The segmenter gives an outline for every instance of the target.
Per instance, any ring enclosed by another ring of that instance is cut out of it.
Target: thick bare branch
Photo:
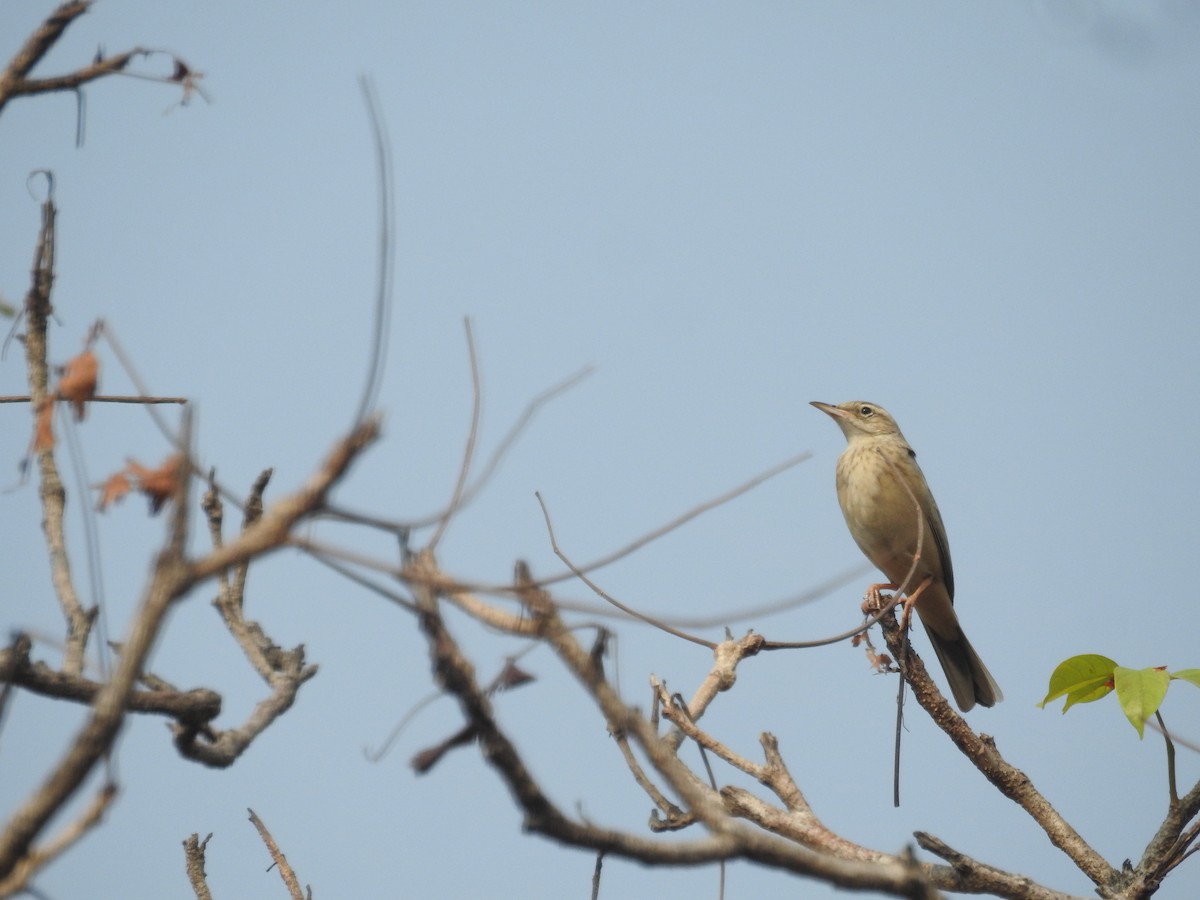
[[[91,705],[105,685],[82,676],[71,675],[54,669],[44,663],[30,661],[27,643],[22,647],[0,650],[0,671],[6,681],[33,693],[53,698]],[[132,690],[126,699],[126,709],[131,712],[165,715],[184,723],[198,725],[210,721],[221,713],[221,696],[214,691],[201,688],[188,691],[164,690]]]
[[[76,843],[100,823],[105,813],[117,795],[116,786],[110,783],[103,786],[96,794],[89,805],[77,818],[66,825],[61,832],[43,846],[33,848],[26,854],[6,877],[0,878],[0,897],[9,897],[25,889],[33,877]]]
[[[108,752],[124,718],[128,697],[159,632],[170,603],[192,585],[182,551],[186,542],[187,505],[187,478],[182,478],[176,487],[173,516],[166,546],[159,555],[149,587],[135,615],[120,658],[109,681],[97,694],[91,715],[43,784],[16,810],[0,834],[0,879],[7,878],[28,854],[32,843],[51,818],[77,790],[102,756]],[[185,438],[189,435],[188,418],[185,413]]]
[[[948,704],[927,672],[920,658],[906,641],[894,616],[885,616],[880,622],[888,646],[895,658],[901,661],[903,676],[909,684],[918,703],[966,757],[1002,794],[1017,803],[1043,830],[1053,845],[1062,850],[1095,885],[1103,897],[1120,882],[1120,873],[1106,862],[1036,788],[1026,774],[1004,760],[991,737],[974,732],[962,717]]]
[[[61,4],[28,38],[0,74],[0,112],[13,96],[28,92],[25,86],[27,75],[59,39],[67,28],[92,5],[92,0],[74,0]]]
[[[935,882],[942,888],[965,893],[989,894],[1014,900],[1085,900],[1083,898],[1048,889],[1025,876],[1007,872],[973,859],[953,849],[936,837],[923,832],[916,832],[914,836],[921,847],[950,863],[950,870],[940,866],[932,867]]]
[[[539,630],[595,701],[613,732],[630,734],[653,765],[711,833],[710,837],[683,843],[657,841],[573,821],[558,810],[541,789],[514,746],[495,721],[489,702],[475,681],[474,670],[441,620],[436,591],[430,586],[440,579],[431,554],[422,553],[412,562],[414,591],[437,675],[445,688],[456,696],[469,722],[473,725],[486,759],[496,769],[525,815],[525,828],[562,842],[657,864],[676,865],[742,858],[813,877],[845,887],[876,890],[900,896],[927,898],[939,896],[913,861],[867,863],[837,859],[825,854],[816,854],[768,834],[756,832],[730,816],[720,795],[695,777],[639,711],[623,704],[589,653],[560,622],[552,604],[542,603],[529,611],[540,619]]]
[[[198,833],[192,833],[184,842],[186,871],[197,900],[212,900],[212,896],[207,884],[205,866],[205,854],[208,843],[212,836],[211,832],[201,842]]]
[[[353,462],[363,450],[378,438],[380,425],[378,416],[366,420],[338,443],[320,468],[298,492],[277,502],[237,538],[191,564],[188,578],[194,583],[214,576],[223,570],[286,545],[292,528],[303,518],[312,515],[320,509],[328,492],[339,479],[344,476]]]
[[[1126,888],[1132,896],[1148,895],[1156,890],[1169,871],[1182,860],[1200,835],[1200,824],[1194,821],[1200,813],[1200,781],[1191,790],[1171,806],[1161,826],[1149,843]],[[1191,830],[1185,833],[1190,823]]]
[[[43,526],[50,562],[51,580],[67,623],[67,633],[62,670],[71,675],[79,675],[82,671],[87,644],[97,609],[84,610],[72,577],[65,535],[65,516],[66,494],[55,456],[53,439],[38,441],[35,447],[39,476],[39,497],[43,512]],[[42,206],[42,222],[31,277],[31,282],[24,306],[26,333],[24,342],[31,401],[30,406],[36,422],[40,416],[51,417],[54,396],[51,391],[48,358],[48,321],[52,311],[51,296],[55,275],[56,209],[53,199],[53,177],[48,175],[47,197]]]

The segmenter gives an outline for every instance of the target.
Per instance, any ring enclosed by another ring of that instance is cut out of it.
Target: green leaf
[[[1200,688],[1200,669],[1184,669],[1170,674],[1171,678],[1190,682]]]
[[[1139,670],[1133,670],[1118,666],[1114,671],[1114,683],[1118,699],[1124,713],[1138,732],[1139,737],[1144,737],[1144,728],[1146,720],[1158,709],[1166,695],[1171,677],[1163,668],[1150,668]]]
[[[1065,660],[1055,669],[1050,678],[1048,693],[1038,707],[1045,708],[1046,704],[1062,696],[1066,696],[1063,712],[1077,703],[1093,702],[1108,694],[1113,688],[1113,673],[1117,666],[1116,662],[1104,656],[1096,654],[1083,654]]]

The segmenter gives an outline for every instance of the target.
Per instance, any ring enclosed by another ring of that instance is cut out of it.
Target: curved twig
[[[429,552],[435,551],[450,522],[461,505],[468,476],[473,459],[478,433],[482,401],[478,361],[470,319],[466,318],[464,324],[469,354],[473,396],[471,423],[460,469],[451,500],[428,545]]]
[[[367,375],[359,405],[353,420],[355,425],[359,424],[376,404],[386,362],[390,326],[394,265],[394,250],[392,243],[394,208],[394,183],[390,145],[386,124],[373,79],[365,75],[360,78],[360,86],[368,111],[376,157],[380,202],[378,231],[379,253],[371,347]]]
[[[541,508],[553,551],[574,574],[599,596],[623,612],[665,632],[688,641],[713,649],[717,647],[716,643],[674,628],[666,623],[642,613],[620,602],[604,591],[575,566],[559,547],[547,507],[540,493],[535,491],[535,495]]]

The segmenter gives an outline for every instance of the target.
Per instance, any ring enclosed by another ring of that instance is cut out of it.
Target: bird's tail
[[[927,627],[926,631],[949,682],[952,693],[959,708],[965,713],[978,704],[985,707],[991,707],[1004,698],[998,685],[960,628],[955,636],[949,637],[937,634],[933,629]]]

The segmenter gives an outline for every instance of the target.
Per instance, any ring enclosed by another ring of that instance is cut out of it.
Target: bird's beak
[[[837,420],[849,418],[848,414],[843,410],[831,404],[818,401],[811,401],[809,404],[824,412]]]

